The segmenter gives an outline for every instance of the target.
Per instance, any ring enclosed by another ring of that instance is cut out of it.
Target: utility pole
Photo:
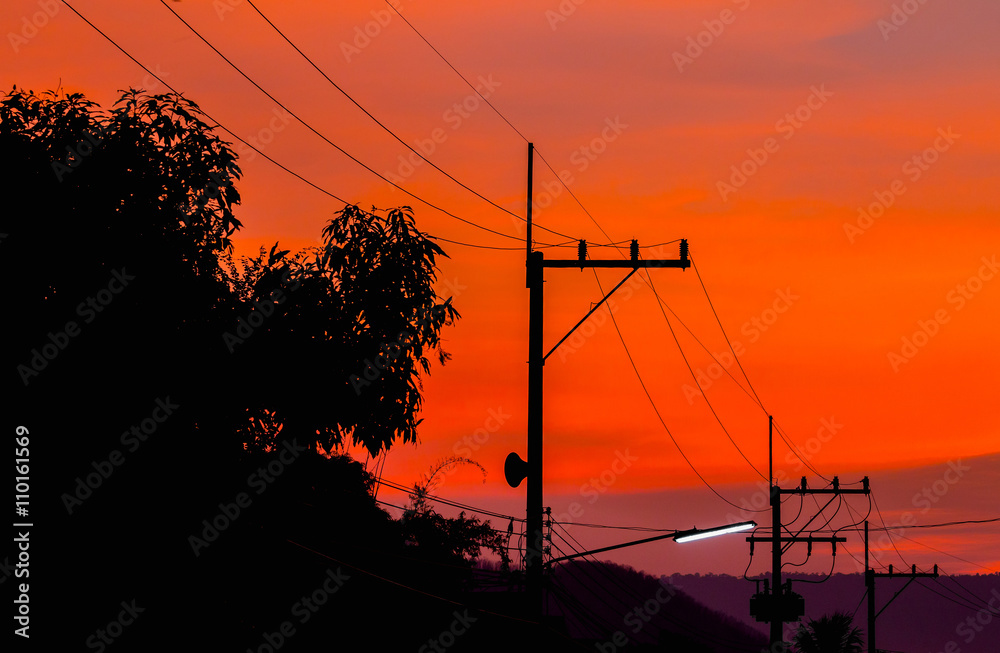
[[[868,615],[867,624],[868,630],[867,635],[868,653],[877,653],[875,633],[876,619],[888,606],[896,598],[917,578],[935,578],[939,577],[937,564],[933,568],[933,572],[917,572],[916,565],[912,566],[910,571],[901,573],[893,571],[893,566],[889,564],[888,573],[877,573],[868,565],[869,559],[869,522],[865,520],[865,578],[867,594],[867,611]],[[875,578],[908,578],[907,583],[893,595],[891,599],[876,613],[875,608]]]
[[[869,479],[864,476],[862,489],[841,489],[837,476],[833,477],[832,488],[809,489],[803,476],[799,488],[783,489],[773,482],[773,417],[769,415],[769,460],[770,504],[772,512],[771,536],[751,536],[747,538],[752,552],[755,542],[770,542],[772,555],[772,592],[756,593],[751,597],[750,612],[759,622],[770,622],[770,651],[777,653],[784,650],[783,623],[794,621],[804,615],[804,601],[801,596],[791,591],[791,581],[782,586],[781,565],[782,553],[796,543],[808,543],[810,555],[814,543],[830,543],[835,557],[837,543],[846,541],[845,537],[801,537],[800,535],[834,499],[843,494],[870,494]],[[782,536],[781,511],[781,496],[794,494],[805,495],[832,494],[828,503],[794,535]]]
[[[633,240],[630,249],[630,259],[606,260],[587,260],[585,241],[580,241],[578,260],[559,260],[545,261],[543,252],[533,250],[531,213],[533,144],[529,143],[527,215],[526,285],[529,290],[528,405],[527,461],[523,461],[515,452],[508,455],[505,465],[505,475],[511,487],[517,487],[523,479],[527,478],[525,575],[528,612],[540,620],[544,613],[543,578],[543,528],[542,465],[543,369],[545,360],[639,268],[686,268],[690,266],[687,241],[681,240],[679,259],[657,260],[639,260],[638,255],[638,242]],[[578,268],[621,268],[632,270],[564,336],[547,354],[543,353],[544,296],[544,268]]]

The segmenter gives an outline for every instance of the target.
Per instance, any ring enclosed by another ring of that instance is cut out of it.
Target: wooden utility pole
[[[869,557],[869,522],[865,520],[865,578],[867,594],[867,640],[869,653],[877,653],[875,630],[877,616],[881,614],[896,597],[917,578],[935,578],[939,577],[937,564],[933,568],[933,572],[916,572],[916,565],[912,566],[910,571],[901,573],[893,571],[893,566],[889,564],[888,573],[877,573],[868,565]],[[876,613],[875,608],[875,578],[908,578],[907,583],[893,595],[887,603]]]
[[[533,250],[531,235],[532,174],[533,144],[529,143],[527,217],[527,236],[526,285],[529,290],[528,405],[527,462],[523,461],[514,453],[508,456],[505,466],[505,474],[510,485],[516,488],[525,477],[527,482],[525,580],[529,614],[541,619],[544,613],[543,578],[543,521],[542,466],[543,369],[545,360],[639,268],[686,268],[690,266],[687,241],[681,241],[679,258],[666,260],[639,260],[638,255],[638,243],[633,240],[630,250],[630,259],[606,260],[586,259],[586,244],[581,240],[578,260],[559,260],[545,261],[543,252]],[[620,268],[632,270],[564,336],[547,354],[543,353],[544,296],[544,268]]]
[[[778,653],[784,650],[783,624],[796,620],[804,614],[804,602],[801,597],[791,591],[790,580],[786,587],[782,585],[781,560],[784,550],[796,543],[808,543],[811,552],[813,543],[829,543],[833,546],[832,553],[836,556],[836,544],[847,540],[843,537],[801,537],[800,535],[817,516],[822,513],[823,508],[801,528],[796,535],[782,536],[781,511],[781,495],[831,494],[831,498],[827,505],[841,494],[870,494],[869,479],[864,476],[862,489],[842,489],[836,476],[832,479],[832,488],[808,489],[804,476],[799,487],[784,490],[773,482],[773,417],[769,415],[769,462],[770,504],[772,512],[771,536],[751,536],[746,539],[751,544],[751,553],[756,542],[770,542],[772,555],[772,592],[757,593],[751,598],[750,611],[757,621],[770,622],[770,651]]]

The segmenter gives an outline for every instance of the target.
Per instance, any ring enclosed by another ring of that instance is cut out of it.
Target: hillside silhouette
[[[995,615],[988,624],[968,625],[969,617],[975,620],[988,601],[1000,594],[1000,574],[957,574],[953,580],[942,576],[939,583],[924,579],[909,585],[877,619],[877,642],[880,649],[899,651],[942,651],[952,640],[965,653],[994,653],[1000,649],[1000,623]],[[858,604],[864,593],[864,577],[859,574],[836,573],[824,582],[817,584],[825,575],[791,573],[784,576],[793,580],[793,590],[805,596],[806,619],[814,619],[838,610],[852,612],[859,606],[853,624],[866,631],[866,604]],[[712,606],[764,634],[768,625],[755,622],[749,615],[749,598],[755,587],[740,577],[712,574],[675,574],[668,577],[698,600]],[[907,581],[902,579],[891,581],[881,581],[877,589],[877,605],[879,610]],[[811,582],[794,582],[797,578]]]

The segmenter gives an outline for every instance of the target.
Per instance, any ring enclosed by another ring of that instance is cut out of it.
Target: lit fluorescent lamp
[[[753,521],[748,521],[724,526],[700,530],[696,529],[680,532],[674,536],[674,540],[679,543],[698,540],[725,534],[748,530],[756,527],[758,525]]]

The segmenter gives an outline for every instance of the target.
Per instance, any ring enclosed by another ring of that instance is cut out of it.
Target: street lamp
[[[752,521],[744,522],[706,529],[694,529],[675,532],[596,549],[572,554],[549,560],[546,565],[550,565],[575,558],[660,540],[673,538],[676,542],[691,541],[755,528],[757,524]]]
[[[753,521],[747,521],[723,526],[700,530],[696,528],[688,531],[679,532],[673,535],[673,539],[679,543],[693,541],[730,533],[738,532],[748,530],[756,527],[758,525]]]

